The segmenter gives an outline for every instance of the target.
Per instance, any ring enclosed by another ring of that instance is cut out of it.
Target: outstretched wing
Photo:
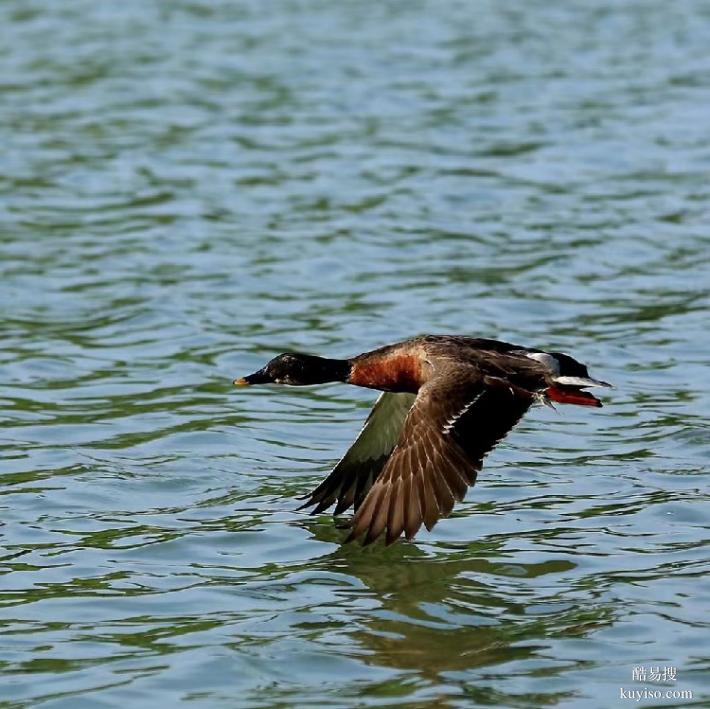
[[[328,508],[337,500],[334,514],[338,514],[354,505],[357,511],[360,504],[385,465],[401,433],[405,419],[415,399],[415,395],[407,393],[382,393],[377,400],[356,440],[325,480],[317,488],[307,495],[307,500],[302,507],[316,505],[311,514],[317,514]]]
[[[351,522],[352,530],[347,542],[365,535],[363,544],[369,544],[386,531],[386,543],[391,544],[404,532],[408,540],[413,538],[423,522],[429,531],[440,518],[450,513],[456,500],[462,500],[469,486],[473,485],[485,456],[518,422],[533,402],[534,394],[495,377],[482,377],[473,368],[462,379],[460,375],[441,376],[422,387],[405,421],[399,441]]]

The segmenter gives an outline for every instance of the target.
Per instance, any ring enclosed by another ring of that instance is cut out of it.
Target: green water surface
[[[710,4],[701,1],[573,2],[328,2],[324,0],[121,2],[7,0],[0,13],[0,707],[57,709],[148,707],[538,707],[710,706],[708,463],[710,459]],[[472,334],[572,352],[617,389],[603,392],[605,409],[534,409],[488,460],[478,483],[452,517],[410,543],[365,549],[339,545],[343,535],[330,518],[297,512],[297,498],[317,484],[352,440],[375,396],[343,385],[235,390],[230,383],[285,349],[342,357],[423,332]],[[692,691],[691,698],[624,700],[620,689]],[[675,667],[676,682],[632,681],[634,667]]]

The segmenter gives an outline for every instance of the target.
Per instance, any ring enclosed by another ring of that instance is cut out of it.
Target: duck
[[[381,391],[356,439],[326,478],[306,496],[302,508],[318,515],[334,505],[334,516],[353,509],[346,543],[356,540],[367,546],[383,536],[387,546],[403,536],[410,542],[423,525],[430,531],[441,518],[447,517],[476,481],[485,457],[512,430],[533,404],[601,407],[603,403],[586,389],[612,385],[590,377],[587,366],[567,354],[521,346],[499,340],[450,335],[423,335],[380,347],[345,360],[292,352],[281,353],[256,372],[232,381],[238,387],[273,384],[300,386],[339,382]]]

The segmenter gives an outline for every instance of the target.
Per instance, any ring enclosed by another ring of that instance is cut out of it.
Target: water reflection
[[[549,640],[558,637],[583,637],[613,623],[615,615],[610,603],[582,602],[565,593],[558,580],[575,572],[576,564],[568,560],[556,559],[527,564],[512,560],[506,550],[506,539],[485,539],[454,549],[426,548],[404,542],[385,549],[381,544],[364,550],[354,545],[341,546],[309,567],[348,577],[348,589],[340,592],[342,606],[350,608],[347,633],[356,645],[349,651],[368,664],[404,671],[417,670],[417,676],[432,686],[454,685],[470,698],[480,694],[466,679],[466,672],[480,668],[497,675],[496,665],[545,657],[551,650]],[[500,690],[498,700],[508,702],[517,699],[551,705],[573,696],[568,690],[512,696]],[[317,540],[332,541],[335,535],[321,524],[308,525]],[[569,668],[568,662],[561,661],[555,669],[547,668],[548,677]],[[367,612],[352,611],[359,606],[367,607]],[[442,694],[442,705],[449,705]]]

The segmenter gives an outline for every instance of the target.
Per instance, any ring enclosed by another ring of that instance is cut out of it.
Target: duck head
[[[235,386],[244,386],[260,384],[312,385],[335,381],[345,381],[349,375],[352,364],[347,360],[330,359],[298,353],[283,353],[271,360],[262,368],[250,375],[236,379],[233,382]]]

